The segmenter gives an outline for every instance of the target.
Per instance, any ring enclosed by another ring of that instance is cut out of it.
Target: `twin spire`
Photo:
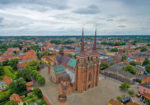
[[[84,28],[82,28],[82,33],[81,46],[81,52],[84,52]],[[97,29],[95,29],[95,34],[93,46],[92,51],[96,51],[96,39],[97,41],[96,37],[97,33]]]

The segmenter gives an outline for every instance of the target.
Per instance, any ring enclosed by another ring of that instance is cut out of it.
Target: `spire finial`
[[[97,30],[97,26],[95,29],[95,35],[94,39],[93,50],[96,50],[96,42],[97,38],[96,40]]]
[[[81,48],[81,52],[84,52],[84,26],[82,29],[82,35]]]

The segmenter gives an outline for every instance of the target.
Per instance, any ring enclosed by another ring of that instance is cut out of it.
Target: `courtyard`
[[[64,104],[63,105],[108,105],[109,100],[112,98],[114,98],[114,100],[117,96],[128,95],[127,92],[122,92],[119,87],[121,83],[122,82],[109,78],[105,77],[101,75],[100,76],[99,80],[100,79],[98,87],[97,87],[90,89],[89,90],[82,93],[80,93],[76,91],[74,91],[71,95],[67,96],[67,102]],[[46,82],[45,86],[41,87],[40,87],[44,95],[49,101],[52,105],[62,105],[62,104],[59,103],[57,99],[58,96],[57,85],[50,81],[50,79],[48,73],[48,67],[47,69],[46,67],[39,72],[46,78]],[[144,104],[139,102],[139,99],[135,97],[135,98],[132,99],[141,105],[145,105]]]

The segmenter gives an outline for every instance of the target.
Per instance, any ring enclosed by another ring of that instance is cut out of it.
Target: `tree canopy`
[[[104,69],[108,68],[108,64],[104,62],[103,61],[100,65],[100,70],[104,70]]]
[[[19,61],[19,59],[17,58],[11,58],[13,59],[9,60],[8,64],[9,62],[9,65],[14,69],[12,70],[17,70],[17,65]]]
[[[120,89],[123,90],[128,90],[126,89],[130,88],[130,84],[126,82],[124,82],[120,85]]]
[[[123,68],[123,70],[128,72],[134,75],[136,74],[136,72],[135,68],[131,65],[127,65],[127,66]]]
[[[12,100],[8,101],[5,105],[18,105],[18,103],[16,101]]]
[[[30,70],[26,69],[22,69],[24,70],[19,70],[16,76],[17,80],[18,79],[22,77],[24,80],[28,82],[31,81],[31,74]]]
[[[149,74],[150,72],[150,64],[147,64],[146,66],[146,70]]]
[[[136,62],[135,61],[131,61],[130,64],[130,65],[135,66],[136,66]]]
[[[39,70],[40,68],[40,62],[36,60],[34,60],[29,62],[28,62],[25,67],[25,69],[27,69],[31,71],[34,70]]]
[[[34,88],[33,93],[36,95],[40,98],[42,98],[43,94],[42,96],[42,91],[38,88]]]
[[[11,88],[12,93],[16,93],[20,95],[24,94],[26,91],[26,84],[25,86],[26,83],[23,78],[20,78],[12,82],[9,86],[10,90]]]

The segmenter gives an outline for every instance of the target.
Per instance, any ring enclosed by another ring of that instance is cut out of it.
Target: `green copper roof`
[[[54,70],[56,74],[60,74],[66,71],[64,71],[64,66],[62,65],[57,65],[59,66],[56,66],[55,65]]]
[[[72,67],[76,67],[76,59],[71,58],[68,62],[67,65],[71,66]]]

